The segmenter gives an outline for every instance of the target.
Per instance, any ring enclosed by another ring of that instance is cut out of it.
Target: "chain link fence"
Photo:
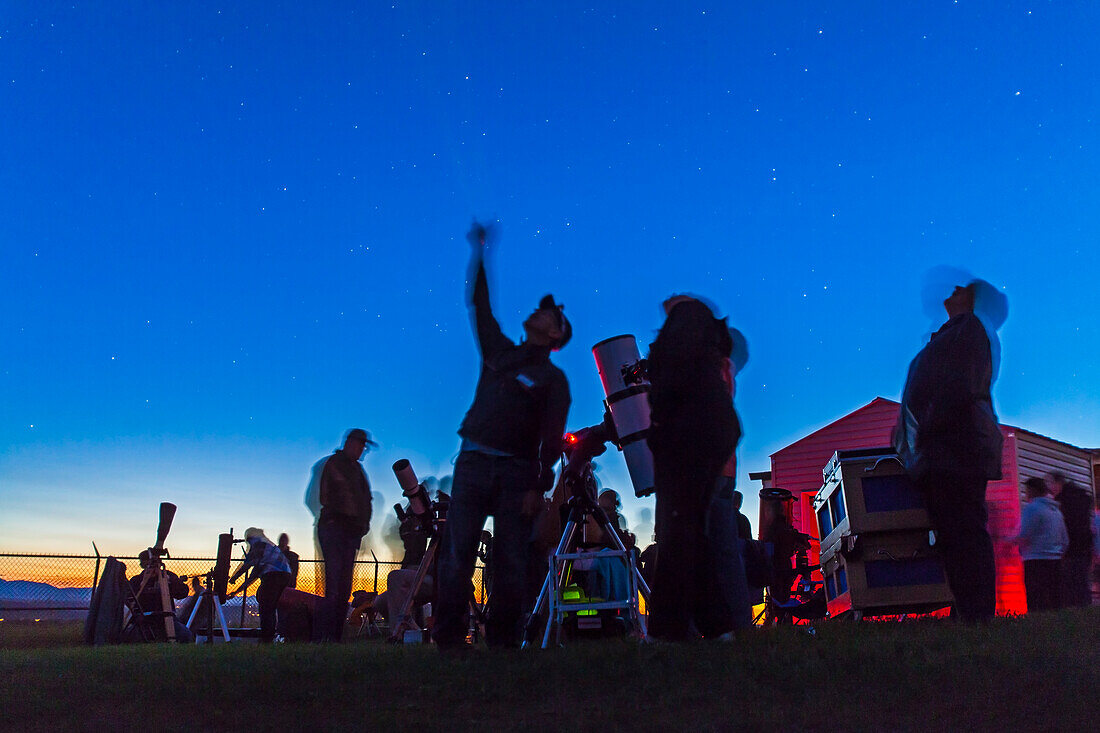
[[[87,555],[0,553],[0,620],[35,620],[68,621],[83,620],[90,603],[93,585],[107,557]],[[388,573],[401,567],[399,563],[372,560],[356,561],[352,589],[381,593],[386,590]],[[258,610],[253,595],[228,599],[225,605],[227,620],[233,626],[258,626]],[[213,570],[215,559],[211,557],[165,557],[164,563],[167,570],[189,580]],[[324,594],[324,562],[312,559],[300,559],[296,589],[309,593]],[[483,567],[478,565],[473,580],[478,603],[484,603]],[[140,571],[137,556],[121,557],[116,558],[126,566],[127,576],[132,577]],[[257,584],[252,584],[248,590],[254,591]]]

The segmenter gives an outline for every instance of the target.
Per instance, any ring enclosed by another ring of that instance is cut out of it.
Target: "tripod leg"
[[[414,627],[410,612],[416,596],[423,582],[425,576],[435,557],[440,542],[434,537],[419,565],[412,587],[403,602],[398,614],[393,617],[398,620],[391,634],[389,641],[393,643],[401,641],[405,630]]]
[[[161,601],[161,610],[165,627],[166,640],[170,642],[176,642],[174,604],[171,598],[169,591],[166,571],[162,564],[157,570],[157,580]]]

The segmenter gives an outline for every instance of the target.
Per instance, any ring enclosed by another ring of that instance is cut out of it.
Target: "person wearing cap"
[[[986,482],[1001,478],[1002,436],[992,403],[991,387],[994,376],[994,341],[991,337],[1007,315],[1007,300],[984,281],[972,281],[966,285],[958,285],[942,303],[949,317],[910,364],[893,441],[902,463],[925,500],[959,618],[968,621],[980,621],[994,616],[996,603],[994,550],[987,526]],[[983,294],[982,313],[976,312],[976,297]]]
[[[561,348],[571,339],[572,327],[552,295],[545,295],[523,324],[525,339],[519,345],[504,335],[491,309],[484,259],[485,246],[493,239],[494,229],[475,222],[466,237],[473,247],[471,301],[474,328],[481,356],[480,373],[473,401],[458,431],[463,443],[454,468],[453,490],[438,567],[438,599],[433,636],[441,651],[456,650],[466,639],[469,591],[480,536],[487,516],[494,516],[494,588],[486,626],[486,642],[492,646],[517,646],[524,607],[528,545],[536,512],[542,505],[541,496],[554,487],[554,465],[559,458],[571,394],[565,374],[550,361],[550,352]]]
[[[291,568],[286,558],[277,546],[266,536],[261,528],[252,527],[247,529],[244,536],[249,548],[245,558],[241,565],[229,579],[229,583],[233,583],[250,569],[255,569],[245,583],[245,588],[258,577],[261,581],[255,593],[259,609],[261,634],[260,639],[261,643],[269,643],[273,641],[276,631],[276,610],[279,599],[291,580]]]
[[[140,623],[158,640],[166,638],[164,624],[161,619],[164,613],[172,612],[175,629],[175,639],[179,642],[189,643],[195,640],[191,631],[179,617],[174,614],[176,608],[167,609],[163,608],[160,589],[155,580],[155,571],[157,566],[153,561],[153,555],[148,549],[140,552],[138,558],[141,571],[128,581],[131,589],[142,612],[143,618]],[[173,572],[165,570],[164,575],[168,588],[168,593],[171,599],[180,600],[188,597],[188,588],[186,582]]]
[[[646,440],[653,454],[656,503],[656,542],[659,549],[650,601],[649,634],[661,640],[684,641],[699,636],[718,637],[732,629],[732,615],[718,594],[714,580],[716,565],[710,551],[712,538],[707,538],[708,512],[718,486],[722,470],[734,451],[740,431],[730,394],[728,360],[734,348],[726,322],[715,317],[713,309],[697,296],[673,295],[662,304],[667,317],[650,349],[646,367],[650,381],[651,428]],[[732,530],[725,535],[726,542],[736,542]]]
[[[353,577],[355,559],[364,535],[368,533],[372,514],[370,484],[360,461],[368,447],[376,445],[365,430],[356,427],[348,432],[343,448],[337,450],[326,460],[321,473],[319,497],[321,507],[317,527],[318,540],[325,564],[325,597],[318,605],[314,623],[313,636],[315,641],[340,641],[346,621]]]

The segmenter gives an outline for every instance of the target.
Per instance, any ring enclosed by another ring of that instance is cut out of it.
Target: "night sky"
[[[12,3],[0,17],[0,551],[135,552],[152,543],[160,500],[180,505],[168,547],[177,555],[214,553],[217,533],[257,524],[311,556],[311,515],[302,502],[312,467],[358,425],[382,444],[364,463],[381,500],[370,539],[377,552],[398,490],[389,465],[407,456],[421,475],[448,475],[460,441],[455,432],[473,394],[479,360],[464,301],[470,218],[499,218],[503,234],[492,264],[493,299],[504,331],[518,340],[522,319],[547,291],[565,303],[575,338],[555,359],[572,382],[572,428],[599,421],[603,396],[589,347],[605,337],[632,332],[647,347],[661,323],[660,301],[678,290],[706,294],[748,338],[751,357],[738,382],[737,405],[745,427],[738,483],[752,497],[748,471],[768,470],[770,453],[879,396],[898,398],[908,363],[934,325],[920,308],[920,274],[938,263],[966,268],[1003,289],[1011,304],[994,398],[1001,420],[1085,447],[1100,446],[1100,330],[1096,292],[1100,214],[1098,90],[1100,6],[1090,2],[782,2],[690,4],[635,0],[618,3]],[[652,499],[635,502],[619,455],[599,459],[601,480],[627,494],[626,518],[647,542]]]

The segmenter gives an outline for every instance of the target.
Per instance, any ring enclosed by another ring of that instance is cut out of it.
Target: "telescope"
[[[649,399],[650,383],[634,335],[625,334],[606,339],[597,343],[592,349],[605,395],[605,419],[603,423],[606,440],[612,442],[624,456],[635,494],[639,498],[651,495],[655,491],[653,457],[646,440],[651,425]],[[593,434],[592,440],[599,436]]]
[[[418,479],[408,459],[400,459],[391,466],[405,497],[409,502],[409,507],[412,514],[421,518],[431,510],[432,504],[426,488]]]
[[[162,556],[168,553],[164,548],[164,543],[171,528],[177,508],[174,504],[167,502],[161,502],[159,512],[160,514],[155,545],[149,548],[150,554],[154,556]]]

